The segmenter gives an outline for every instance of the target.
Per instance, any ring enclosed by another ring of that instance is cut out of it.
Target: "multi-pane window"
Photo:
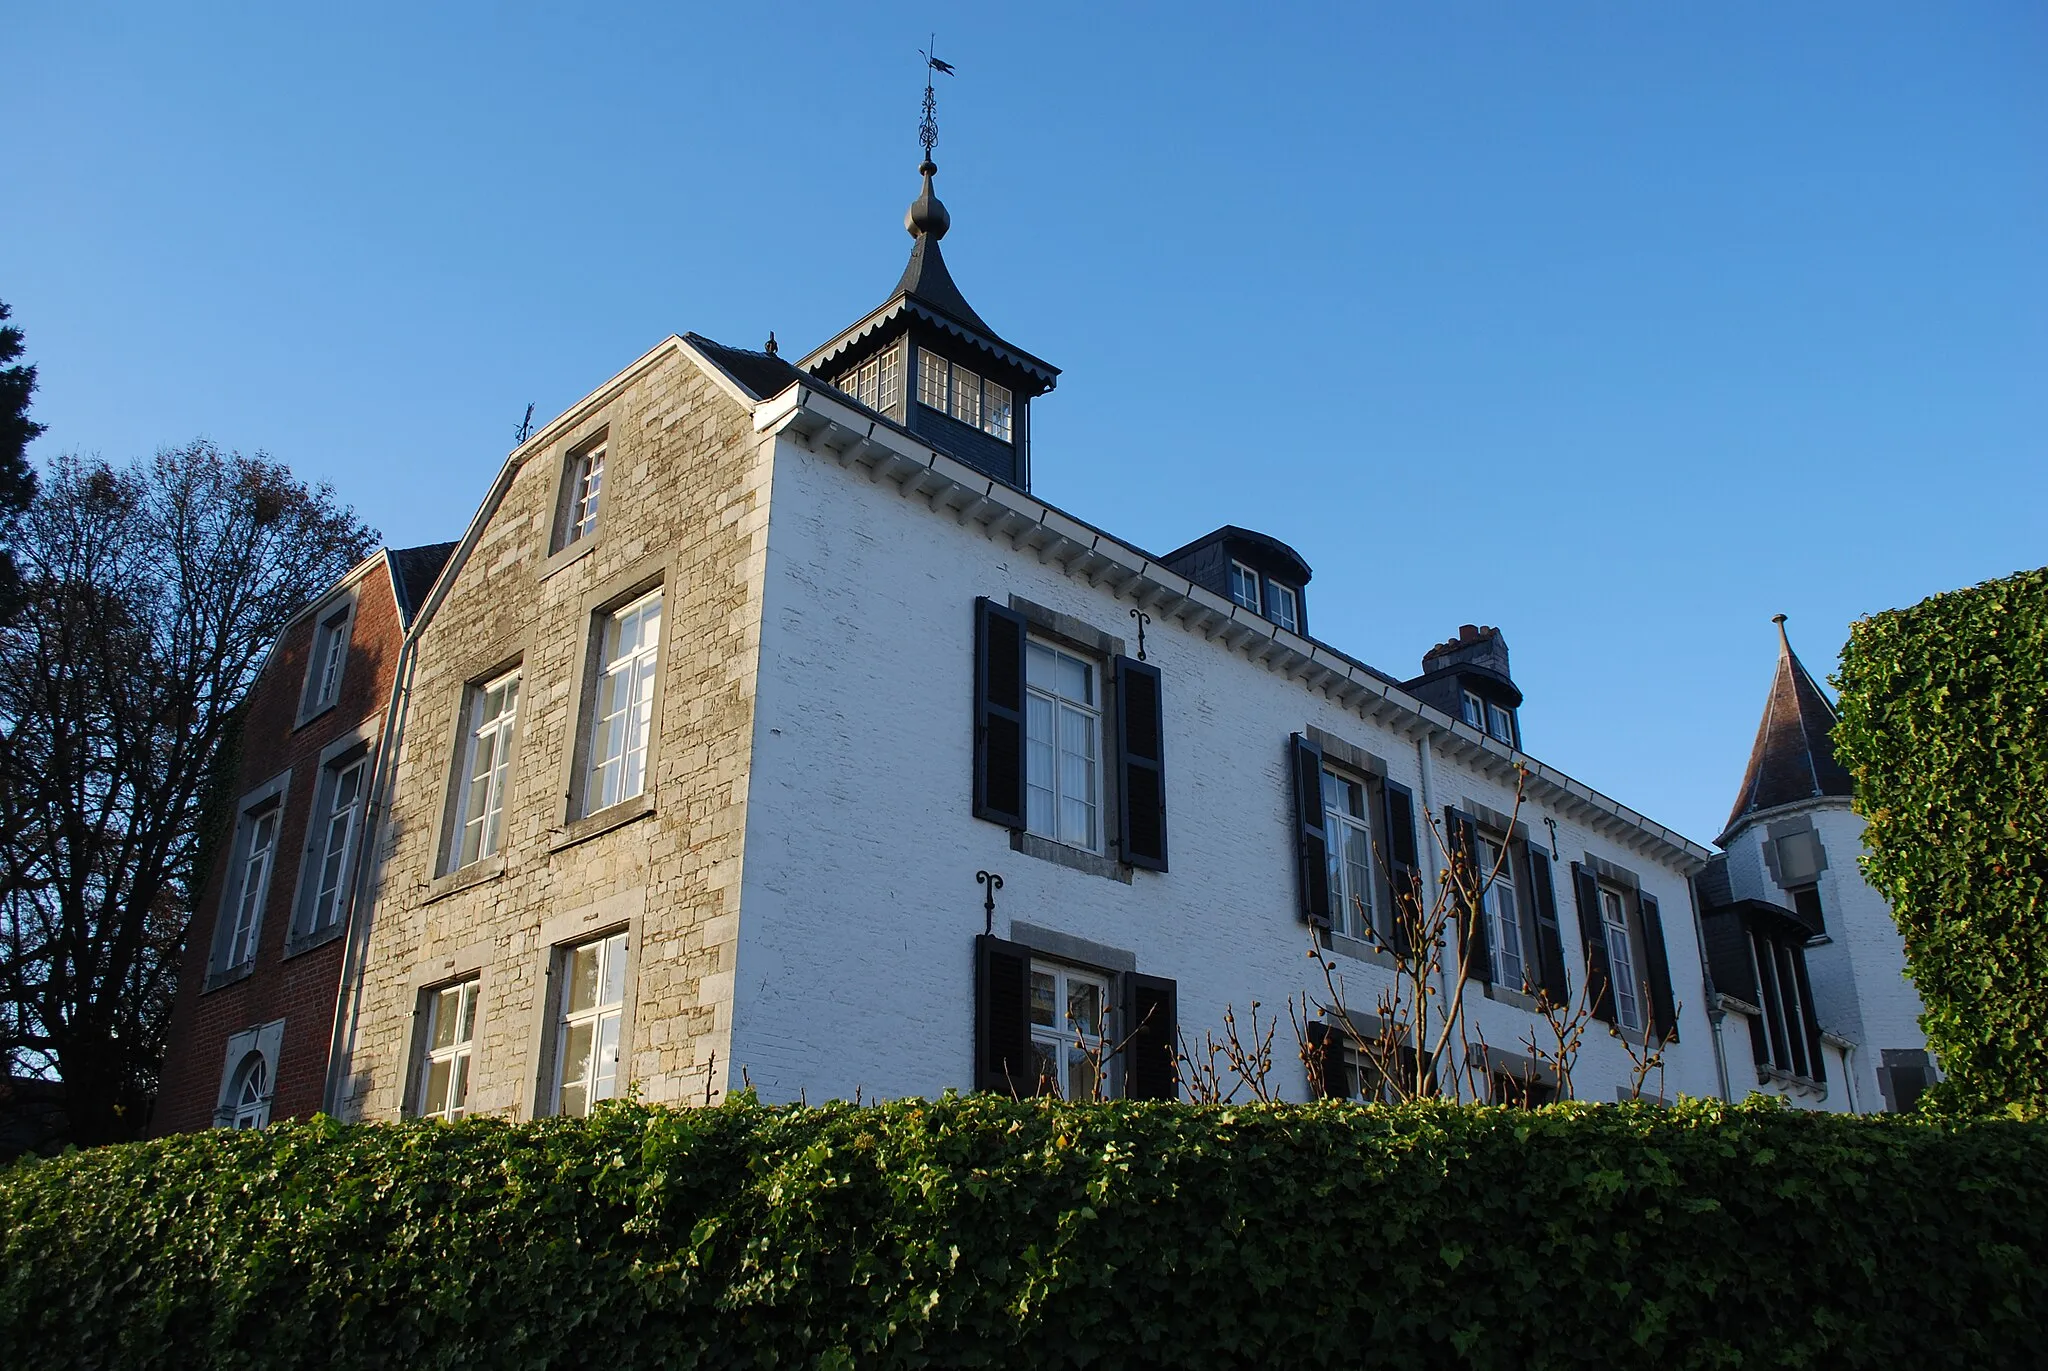
[[[338,920],[346,905],[345,888],[360,825],[364,786],[368,771],[368,757],[360,757],[331,769],[326,779],[327,805],[317,832],[313,898],[307,922],[308,931],[322,930]]]
[[[265,1127],[269,1121],[270,1109],[269,1070],[267,1062],[260,1052],[250,1052],[240,1065],[230,1098],[230,1127],[239,1130]]]
[[[499,847],[501,823],[506,796],[520,681],[516,670],[486,684],[475,692],[465,744],[458,818],[459,844],[456,865],[460,867],[495,853]]]
[[[1030,1013],[1033,1056],[1038,1077],[1036,1088],[1074,1100],[1093,1100],[1100,1085],[1106,1094],[1107,1083],[1099,1080],[1104,1050],[1104,1018],[1109,999],[1109,983],[1105,976],[1053,964],[1033,962],[1030,981]]]
[[[918,357],[919,374],[918,397],[921,403],[1006,442],[1012,439],[1013,408],[1011,392],[1005,387],[921,347]]]
[[[1487,730],[1497,739],[1510,745],[1514,743],[1513,717],[1510,711],[1495,703],[1487,702]]]
[[[1634,940],[1625,902],[1621,894],[1602,885],[1599,891],[1599,900],[1608,953],[1615,1022],[1622,1028],[1639,1031],[1643,1026],[1643,991],[1638,975],[1633,945]]]
[[[1230,597],[1237,604],[1257,612],[1263,612],[1260,575],[1242,563],[1233,561],[1230,565],[1229,575]]]
[[[1513,989],[1521,989],[1527,980],[1520,920],[1520,908],[1513,861],[1501,844],[1482,837],[1477,842],[1479,869],[1475,878],[1487,882],[1481,894],[1494,982]]]
[[[1486,725],[1485,703],[1477,693],[1467,690],[1462,693],[1462,717],[1464,722],[1483,731]]]
[[[464,1115],[469,1081],[478,981],[474,978],[429,993],[426,1036],[426,1058],[421,1075],[421,1095],[417,1112],[422,1117],[454,1121]]]
[[[274,858],[280,822],[280,808],[273,803],[259,812],[244,815],[243,823],[244,839],[240,847],[241,857],[233,876],[230,930],[223,960],[224,967],[239,966],[253,959],[260,930],[261,915]]]
[[[878,411],[889,412],[898,406],[901,396],[901,352],[892,347],[874,356],[841,376],[837,383],[840,388],[862,403]],[[943,404],[934,407],[943,408]]]
[[[577,1117],[586,1114],[593,1102],[614,1097],[618,1089],[618,1068],[628,935],[622,932],[568,949],[564,955],[564,976],[556,1048],[557,1075],[556,1112]]]
[[[1290,631],[1299,631],[1298,594],[1292,587],[1269,581],[1267,588],[1267,612],[1272,621],[1281,627]]]
[[[604,622],[584,800],[585,813],[593,813],[642,793],[643,789],[661,623],[662,591],[656,590],[609,615]]]
[[[1752,931],[1752,942],[1770,1061],[1781,1070],[1810,1079],[1823,1079],[1824,1067],[1813,1059],[1813,1011],[1802,992],[1803,949]]]
[[[1101,848],[1100,817],[1100,758],[1102,719],[1096,664],[1036,640],[1027,642],[1026,683],[1026,778],[1028,831],[1074,847],[1098,852]]]
[[[568,497],[569,504],[562,542],[565,546],[591,535],[596,529],[604,480],[606,457],[606,444],[600,443],[574,456],[570,463]]]
[[[1336,931],[1356,938],[1366,938],[1374,929],[1370,807],[1364,784],[1326,769],[1321,779],[1324,808],[1332,925]]]
[[[353,607],[345,604],[319,620],[316,626],[304,713],[309,714],[326,708],[336,703],[346,662]]]

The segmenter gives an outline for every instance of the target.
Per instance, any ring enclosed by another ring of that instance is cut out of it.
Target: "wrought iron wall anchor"
[[[1557,842],[1557,822],[1553,817],[1545,816],[1544,821],[1549,829],[1551,837],[1550,848],[1550,855],[1553,861],[1561,860]]]
[[[1138,643],[1137,660],[1142,662],[1146,660],[1145,636],[1146,626],[1152,621],[1150,616],[1144,613],[1140,609],[1133,607],[1127,612],[1137,621],[1138,631]]]
[[[984,908],[985,912],[985,932],[992,935],[995,906],[995,892],[1003,887],[1003,879],[1000,875],[984,870],[976,872],[977,883],[985,888]]]

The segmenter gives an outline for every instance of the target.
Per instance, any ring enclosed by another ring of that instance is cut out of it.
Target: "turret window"
[[[898,406],[901,398],[901,353],[893,347],[876,355],[840,377],[837,383],[840,388],[863,404],[880,412],[888,413]]]
[[[1012,441],[1012,396],[1009,389],[926,349],[919,349],[919,399],[921,403],[1005,442]]]

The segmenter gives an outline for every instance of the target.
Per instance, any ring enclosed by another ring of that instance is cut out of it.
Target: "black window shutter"
[[[1446,812],[1453,868],[1464,880],[1451,880],[1451,892],[1458,921],[1461,953],[1469,980],[1483,984],[1492,982],[1490,951],[1480,898],[1489,872],[1481,869],[1475,824],[1471,817],[1451,806]],[[1466,898],[1468,889],[1473,898]]]
[[[1813,1079],[1824,1082],[1826,1078],[1822,1039],[1810,985],[1804,949],[1795,947],[1791,952],[1804,1020],[1803,1028],[1809,1044],[1809,1057]]]
[[[1115,658],[1118,771],[1121,799],[1119,835],[1122,859],[1130,864],[1161,872],[1167,870],[1166,812],[1163,767],[1163,707],[1161,675],[1157,667],[1126,657]]]
[[[1025,828],[1025,621],[1022,616],[982,596],[976,599],[975,667],[974,816],[1014,829]]]
[[[1174,1099],[1179,1095],[1174,1061],[1177,1039],[1177,987],[1174,980],[1132,973],[1129,979],[1128,1044],[1125,1050],[1124,1095],[1131,1099]]]
[[[1320,1021],[1312,1021],[1307,1026],[1307,1053],[1314,1066],[1311,1089],[1321,1088],[1318,1098],[1349,1099],[1355,1094],[1344,1049],[1346,1035],[1331,1025]]]
[[[976,1029],[975,1038],[975,1089],[1025,1096],[1035,1093],[1036,1074],[1031,1047],[1029,1017],[1030,951],[1026,946],[979,934],[975,942]]]
[[[1655,1030],[1667,1041],[1676,1042],[1678,1038],[1675,1001],[1659,904],[1656,898],[1645,893],[1640,897],[1650,998]]]
[[[1291,739],[1291,771],[1295,801],[1299,915],[1314,928],[1327,929],[1330,925],[1330,907],[1327,838],[1321,788],[1322,756],[1319,746],[1297,733]]]
[[[1553,882],[1552,866],[1549,856],[1532,845],[1527,849],[1531,878],[1532,904],[1539,964],[1537,986],[1552,1004],[1561,1008],[1569,1008],[1570,997]]]
[[[1572,872],[1575,898],[1586,959],[1586,982],[1588,1002],[1593,1016],[1611,1025],[1615,1021],[1609,969],[1609,956],[1600,908],[1597,879],[1591,870],[1579,863],[1572,863]]]
[[[1411,951],[1413,926],[1419,921],[1418,850],[1413,793],[1409,788],[1391,781],[1384,781],[1385,853],[1391,896],[1388,932],[1391,949],[1398,956],[1405,957]]]

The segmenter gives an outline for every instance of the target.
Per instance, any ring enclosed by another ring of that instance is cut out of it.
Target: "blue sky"
[[[1162,6],[604,6],[569,17],[537,6],[13,6],[0,59],[0,288],[41,367],[39,459],[72,449],[124,460],[197,435],[270,454],[335,487],[396,544],[456,537],[501,461],[526,403],[551,417],[672,331],[803,350],[881,301],[902,267],[925,34],[961,73],[942,84],[940,190],[954,216],[947,257],[970,301],[1004,335],[1065,368],[1059,389],[1033,408],[1037,493],[1147,548],[1164,551],[1226,521],[1269,531],[1304,552],[1317,635],[1402,675],[1462,621],[1501,625],[1510,643],[1532,752],[1704,842],[1727,815],[1768,685],[1778,610],[1819,675],[1857,616],[2048,560],[2048,7],[1916,4]]]

